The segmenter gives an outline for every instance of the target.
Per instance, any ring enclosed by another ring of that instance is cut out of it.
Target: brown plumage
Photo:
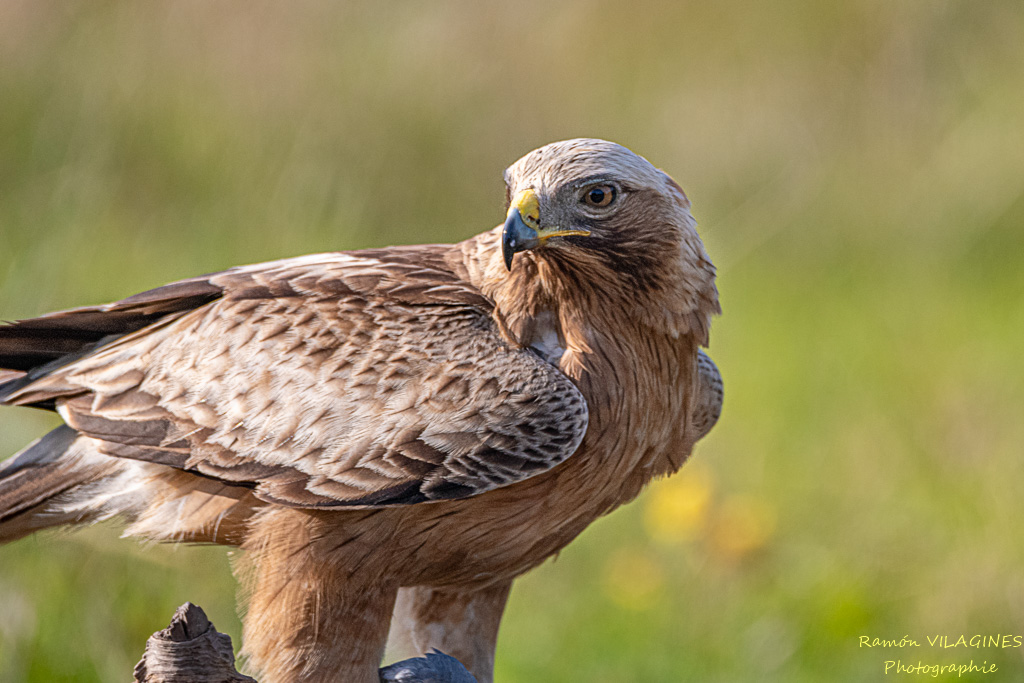
[[[711,315],[718,311],[713,268],[696,233],[685,194],[668,176],[623,147],[599,140],[571,140],[536,149],[506,171],[510,205],[505,225],[458,244],[401,247],[310,256],[239,268],[162,287],[107,306],[66,311],[0,328],[1,403],[56,409],[67,423],[0,466],[0,542],[46,527],[124,516],[130,533],[151,539],[218,543],[243,547],[248,604],[243,637],[245,650],[265,681],[374,681],[388,634],[421,654],[433,646],[458,658],[482,681],[490,681],[495,639],[511,580],[561,549],[599,516],[634,498],[650,479],[676,471],[719,416],[722,389],[716,368],[698,348],[707,343]]]

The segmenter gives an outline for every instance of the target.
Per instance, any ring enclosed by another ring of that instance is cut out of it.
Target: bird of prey
[[[698,236],[687,196],[669,176],[623,146],[593,138],[551,143],[524,156],[506,170],[507,210],[504,224],[458,244],[407,246],[307,256],[232,269],[167,285],[108,305],[70,310],[0,326],[0,403],[55,410],[66,423],[17,454],[0,468],[0,542],[47,527],[123,517],[127,534],[155,540],[216,543],[243,548],[244,652],[263,681],[375,681],[388,636],[422,654],[433,647],[456,657],[482,682],[491,681],[498,626],[513,579],[557,553],[595,519],[637,496],[648,480],[676,471],[718,418],[722,394],[719,373],[703,351],[718,304],[714,268]]]

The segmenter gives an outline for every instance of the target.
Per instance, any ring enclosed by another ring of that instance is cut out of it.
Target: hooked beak
[[[519,252],[534,249],[542,245],[551,237],[571,235],[588,236],[590,231],[575,229],[563,230],[553,226],[540,227],[539,200],[535,191],[529,188],[518,193],[512,201],[507,215],[502,234],[502,255],[507,269],[511,270],[513,256]]]

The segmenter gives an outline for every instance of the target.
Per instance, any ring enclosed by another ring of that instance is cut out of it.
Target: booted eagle
[[[408,246],[308,256],[243,267],[171,284],[107,305],[65,311],[0,326],[0,404],[54,409],[66,422],[0,466],[0,543],[51,526],[124,518],[130,535],[163,541],[206,542],[241,547],[248,600],[243,649],[265,683],[304,681],[374,682],[388,636],[421,654],[434,647],[457,657],[482,682],[491,680],[498,627],[512,580],[559,551],[595,519],[637,496],[647,481],[676,471],[718,418],[722,397],[719,373],[700,347],[707,344],[711,316],[719,311],[714,268],[696,232],[687,197],[670,177],[626,148],[603,140],[579,139],[550,144],[527,154],[505,172],[508,202],[505,224],[458,244]]]

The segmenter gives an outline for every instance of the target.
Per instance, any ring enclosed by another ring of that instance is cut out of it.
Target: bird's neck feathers
[[[555,247],[517,254],[510,272],[506,271],[500,253],[500,228],[482,234],[459,245],[468,276],[495,303],[494,320],[511,343],[523,347],[534,345],[538,339],[551,333],[546,328],[554,321],[563,348],[589,353],[595,340],[633,331],[634,335],[666,335],[672,338],[687,337],[698,345],[707,345],[711,316],[720,312],[715,284],[715,270],[691,224],[681,230],[684,239],[670,244],[646,244],[643,250],[628,244],[620,245],[621,253]],[[634,254],[633,260],[621,254]]]

